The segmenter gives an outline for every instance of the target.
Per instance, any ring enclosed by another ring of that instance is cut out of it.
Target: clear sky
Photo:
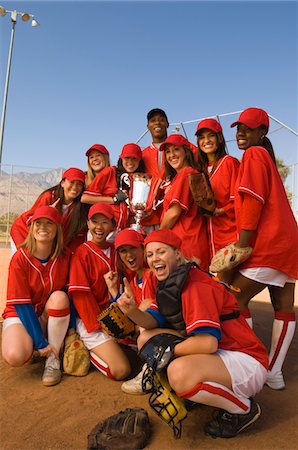
[[[2,6],[35,15],[41,26],[36,29],[18,19],[16,27],[8,98],[2,163],[41,167],[86,167],[85,151],[94,143],[102,143],[110,150],[112,162],[116,163],[123,144],[136,141],[146,129],[146,114],[151,108],[159,107],[165,110],[171,123],[193,120],[239,110],[252,106],[258,106],[297,131],[297,1],[236,2],[216,1],[115,2],[91,1],[44,1],[20,2],[0,0]],[[270,135],[276,152],[288,165],[297,162],[297,138],[288,131],[277,131]],[[0,18],[0,45],[1,73],[0,100],[2,104],[11,27],[10,14]],[[237,116],[224,117],[222,121],[227,141],[234,139],[235,130],[228,127]],[[195,142],[194,132],[195,124],[185,126],[189,140]],[[229,147],[231,155],[242,156],[232,141]],[[140,143],[143,147],[149,143],[148,135]],[[272,131],[280,127],[272,121]],[[170,126],[169,133],[176,127]]]

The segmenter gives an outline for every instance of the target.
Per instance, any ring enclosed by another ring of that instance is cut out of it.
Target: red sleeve
[[[95,178],[90,184],[84,194],[92,195],[97,196],[112,196],[116,193],[118,189],[116,181],[115,169],[114,165],[113,167],[110,166],[103,169],[97,174]]]
[[[263,203],[252,196],[244,193],[243,197],[243,201],[242,205],[241,212],[240,228],[244,230],[253,230],[257,229],[257,227],[261,214],[263,206]]]
[[[197,328],[204,327],[220,328],[219,315],[221,308],[220,304],[223,304],[224,298],[222,292],[213,288],[213,287],[206,283],[202,283],[195,280],[190,276],[182,293],[182,310],[186,326],[187,334],[189,334]]]
[[[183,210],[188,211],[193,202],[193,197],[190,190],[188,176],[190,172],[189,170],[184,170],[180,172],[175,178],[171,187],[166,195],[169,196],[169,208],[173,203],[177,203]]]
[[[242,169],[241,173],[241,177],[238,189],[239,192],[249,194],[264,204],[270,193],[270,184],[268,166],[268,159],[270,157],[267,151],[261,147],[250,147],[244,154],[241,165]]]
[[[30,287],[26,267],[25,262],[23,258],[20,250],[18,250],[13,256],[10,262],[9,268],[7,290],[7,304],[31,304],[31,298]]]
[[[100,309],[93,294],[90,292],[72,291],[71,294],[75,308],[84,324],[88,333],[90,333],[101,328],[99,323],[96,319],[99,313],[100,313]]]

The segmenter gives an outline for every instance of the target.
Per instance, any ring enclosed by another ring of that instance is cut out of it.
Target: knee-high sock
[[[102,373],[106,376],[114,380],[115,380],[107,364],[98,356],[93,352],[91,351],[89,352],[90,356],[90,360],[93,365]]]
[[[241,315],[243,316],[250,327],[251,328],[253,328],[253,321],[250,310],[251,309],[247,308],[245,309],[240,311]]]
[[[275,312],[275,318],[273,324],[272,332],[271,347],[269,357],[269,371],[274,374],[282,370],[282,366],[284,361],[289,347],[293,338],[295,330],[296,324],[295,312]]]
[[[206,381],[203,383],[199,383],[190,390],[191,391],[181,393],[177,393],[177,395],[188,399],[194,402],[203,404],[217,408],[223,409],[227,411],[232,414],[245,414],[249,412],[251,403],[249,399],[245,397],[240,397],[235,395],[235,393],[228,388],[220,384],[213,382]]]
[[[48,309],[48,321],[47,326],[48,340],[49,344],[53,345],[59,354],[59,352],[61,347],[68,329],[69,322],[70,318],[70,308],[68,307],[64,309]]]

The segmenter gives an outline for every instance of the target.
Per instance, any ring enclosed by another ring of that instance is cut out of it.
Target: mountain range
[[[10,174],[4,171],[0,171],[0,217],[7,213],[12,213],[19,214],[31,207],[41,192],[48,188],[56,185],[61,180],[61,175],[64,170],[63,168],[57,168],[40,173],[18,172],[19,173]]]

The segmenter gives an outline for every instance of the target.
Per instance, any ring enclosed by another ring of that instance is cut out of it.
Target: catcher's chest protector
[[[186,328],[182,313],[181,296],[183,288],[188,276],[189,270],[195,265],[191,262],[180,266],[173,272],[170,275],[165,281],[158,282],[157,287],[156,298],[159,311],[166,319],[171,328],[178,330],[183,336],[186,336]]]

